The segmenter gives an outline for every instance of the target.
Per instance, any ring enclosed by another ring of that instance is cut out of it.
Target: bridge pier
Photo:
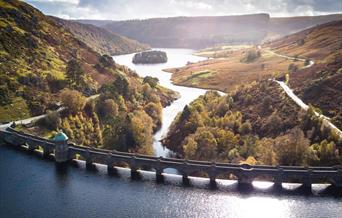
[[[306,174],[307,174],[302,183],[302,186],[300,188],[302,192],[303,190],[303,192],[308,194],[312,193],[312,189],[311,174],[311,170],[308,170]]]
[[[132,180],[136,180],[140,179],[140,174],[135,167],[133,168],[131,168],[131,178]]]
[[[91,170],[95,169],[95,166],[93,162],[89,159],[87,159],[86,162],[86,169]]]
[[[334,183],[333,185],[337,188],[342,189],[342,167],[340,167],[339,169],[338,167],[337,174],[334,179]]]
[[[303,183],[301,187],[300,186],[300,191],[304,192],[302,193],[307,193],[308,194],[312,193],[312,184],[310,183]]]
[[[215,189],[217,188],[216,177],[216,172],[215,174],[216,168],[216,164],[217,163],[213,162],[212,161],[211,166],[208,173],[210,181],[209,186],[211,189]]]
[[[283,169],[278,167],[278,173],[275,178],[273,188],[276,191],[280,191],[284,188],[282,188],[282,183],[284,178],[283,177]]]
[[[140,175],[138,171],[137,172],[136,161],[136,157],[134,156],[132,156],[130,162],[131,175],[131,179],[134,180],[140,179]]]
[[[215,189],[217,188],[216,177],[214,176],[210,176],[210,183],[209,184],[210,188]]]
[[[188,174],[187,173],[183,173],[182,176],[182,182],[184,186],[189,186],[190,185],[190,181],[188,177]]]
[[[281,181],[279,182],[280,181],[275,181],[273,187],[274,190],[277,191],[282,191],[283,187],[282,186],[282,182]]]
[[[162,175],[163,171],[164,170],[157,170],[156,173],[156,182],[159,183],[164,183],[164,176]]]
[[[44,148],[43,146],[43,157],[45,158],[49,158],[51,153],[52,153],[50,149],[45,146]]]
[[[107,171],[108,175],[113,176],[119,175],[118,174],[117,169],[110,165],[107,165]]]
[[[253,178],[249,177],[249,176],[242,173],[238,175],[238,189],[242,191],[249,191],[253,189],[253,185],[252,184]]]
[[[35,149],[35,146],[30,143],[27,143],[27,145],[28,149],[27,149],[29,153],[33,153]]]

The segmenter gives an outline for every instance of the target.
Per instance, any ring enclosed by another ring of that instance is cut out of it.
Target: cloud
[[[272,16],[289,16],[316,15],[334,13],[342,13],[342,0],[249,0],[157,0],[159,1],[151,0],[27,0],[25,1],[41,10],[47,14],[70,19],[104,19],[119,20],[156,17],[185,16],[204,16],[227,15],[261,13],[268,13]]]

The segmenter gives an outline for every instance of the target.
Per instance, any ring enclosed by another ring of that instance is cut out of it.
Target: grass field
[[[210,54],[215,54],[229,51],[229,55],[223,57],[211,59],[188,65],[184,67],[175,69],[168,69],[165,71],[173,73],[172,80],[175,84],[180,85],[220,90],[226,92],[231,91],[242,85],[251,83],[251,82],[262,79],[286,74],[288,71],[289,64],[295,64],[299,68],[303,67],[303,62],[290,60],[271,54],[267,48],[259,50],[261,56],[253,61],[247,63],[242,61],[248,51],[252,49],[256,50],[257,49],[250,46],[228,46],[226,47],[219,47],[218,50],[212,49],[205,49],[194,54],[206,56]]]

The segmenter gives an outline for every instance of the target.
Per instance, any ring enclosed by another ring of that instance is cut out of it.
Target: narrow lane
[[[280,85],[280,86],[291,99],[301,108],[306,111],[308,110],[309,106],[302,101],[299,97],[295,95],[293,91],[285,82],[272,79],[272,81],[274,81]],[[340,139],[342,139],[342,131],[338,128],[332,123],[331,122],[329,117],[323,115],[316,112],[314,114],[322,119],[322,124],[323,126],[328,128],[338,134]],[[268,50],[266,51],[268,52],[279,57],[281,57],[292,60],[305,61],[305,59],[292,57],[275,53],[275,52]],[[316,63],[312,60],[311,59],[309,65],[305,66],[300,69],[305,69],[313,66]],[[261,49],[261,46],[258,46],[259,49]]]

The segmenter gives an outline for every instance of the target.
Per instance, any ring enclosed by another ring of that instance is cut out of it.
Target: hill
[[[342,36],[342,20],[339,20],[316,26],[284,37],[264,44],[264,46],[270,47],[273,50],[278,53],[290,56],[295,56],[313,59],[319,62],[328,61],[329,63],[331,57],[335,56],[338,51],[342,48],[342,42],[341,44]]]
[[[77,20],[77,22],[92,24],[145,43],[149,44],[153,47],[172,47],[199,48],[210,47],[219,44],[241,44],[260,43],[266,40],[278,38],[321,24],[337,20],[342,20],[342,14],[315,16],[291,17],[285,17],[279,18],[275,17],[271,17],[267,14],[257,14],[255,15],[231,16],[197,17],[181,17],[157,18],[142,20],[115,21],[105,20]]]
[[[78,39],[86,44],[97,52],[101,54],[115,55],[124,54],[143,51],[149,48],[148,46],[140,43],[136,41],[119,35],[108,31],[102,28],[93,25],[87,24],[82,24],[74,21],[64,20],[56,17],[52,17],[55,21],[69,31]]]
[[[73,141],[80,145],[152,154],[152,134],[161,126],[161,115],[162,107],[174,100],[175,93],[159,85],[153,78],[145,79],[139,77],[136,73],[124,66],[116,64],[109,55],[101,55],[74,36],[71,32],[59,25],[54,18],[48,17],[33,7],[21,1],[9,0],[0,2],[0,118],[1,122],[6,121],[11,121],[47,113],[46,117],[38,122],[32,127],[19,126],[20,129],[44,136],[50,136],[58,130],[63,130],[69,137]],[[49,111],[55,109],[61,104],[67,108],[60,113]]]
[[[269,24],[268,39],[277,38],[287,35],[289,35],[302,30],[310,28],[315,26],[333,21],[341,20],[342,18],[342,14],[332,14],[332,15],[310,16],[288,17],[272,17],[269,22]]]
[[[306,112],[296,105],[277,83],[266,78],[253,81],[241,85],[233,91],[229,91],[227,96],[221,96],[212,92],[198,98],[185,108],[177,117],[171,126],[168,134],[163,143],[170,149],[176,152],[182,157],[206,160],[227,161],[235,163],[297,165],[331,165],[340,164],[342,160],[342,141],[336,133],[324,127],[322,120],[315,115],[314,111],[329,116],[335,125],[342,129],[342,98],[342,60],[341,33],[342,21],[329,22],[262,45],[260,50],[288,60],[287,55],[315,61],[314,66],[293,70],[288,70],[286,78],[282,75],[275,75],[277,80],[285,80],[288,84],[303,101],[312,105]],[[224,75],[213,72],[203,72],[207,68],[215,69],[207,61],[201,63],[188,65],[185,70],[192,73],[192,77],[198,75],[202,80],[195,85],[201,87],[210,84],[212,89],[224,87],[217,84],[211,84],[211,81],[223,81]],[[246,48],[237,50],[225,48],[217,50],[219,55],[226,57],[212,60],[221,63],[221,67]],[[242,68],[234,68],[234,73],[243,76],[246,72],[238,70]],[[202,65],[202,73],[195,74],[192,70],[196,70]],[[176,74],[181,75],[184,69],[173,69]],[[208,49],[202,52],[207,55],[213,51]],[[298,63],[299,59],[294,59],[292,63]],[[226,73],[227,77],[232,78],[230,74]],[[216,63],[216,71],[220,70]],[[222,75],[217,80],[216,75]],[[229,65],[224,67],[229,69]],[[250,57],[258,57],[254,55]]]
[[[232,91],[243,85],[248,84],[254,81],[273,77],[280,74],[284,74],[288,69],[289,65],[294,64],[299,67],[303,66],[303,62],[295,62],[275,55],[266,50],[262,49],[260,50],[252,46],[248,46],[235,50],[230,48],[235,46],[228,46],[229,48],[215,50],[213,55],[208,56],[209,52],[198,52],[197,54],[203,55],[207,57],[214,57],[218,56],[219,58],[210,59],[196,63],[189,63],[188,65],[181,68],[171,69],[166,69],[166,71],[173,73],[171,79],[175,84],[180,85],[210,89],[223,91],[226,92]]]
[[[291,56],[296,56],[316,61],[315,62],[315,66],[295,72],[290,75],[289,84],[302,99],[305,102],[309,103],[322,110],[323,113],[329,117],[331,117],[336,125],[342,128],[342,83],[341,85],[342,75],[342,21],[335,21],[329,23],[320,25],[277,40],[267,44],[273,50],[279,53]]]
[[[202,48],[219,43],[230,43],[234,44],[257,43],[261,41],[267,34],[267,24],[270,17],[266,14],[257,14],[255,15],[229,16],[213,17],[184,17],[162,18],[156,18],[144,20],[114,21],[105,24],[104,28],[117,33],[150,45],[154,47]]]

